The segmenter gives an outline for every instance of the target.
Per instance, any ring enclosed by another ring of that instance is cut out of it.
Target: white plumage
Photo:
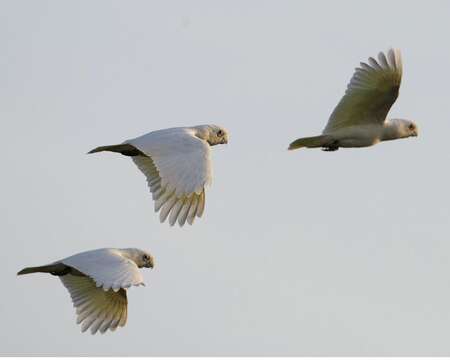
[[[381,141],[391,140],[419,135],[417,127],[412,121],[400,119],[387,120],[387,115],[391,107],[397,99],[401,82],[403,69],[400,51],[390,49],[386,55],[380,51],[378,55],[378,61],[373,58],[369,58],[368,63],[360,63],[360,67],[356,69],[347,87],[345,94],[332,113],[322,135],[318,136],[298,139],[291,143],[289,149],[295,149],[303,147],[315,148],[320,146],[326,150],[336,150],[340,147],[364,147],[373,145]]]
[[[132,256],[132,251],[141,251],[132,249],[122,249],[104,248],[81,253],[71,256],[59,261],[59,262],[71,267],[79,271],[93,279],[97,287],[101,287],[105,290],[112,289],[117,292],[120,288],[127,288],[144,284],[142,275],[136,262],[138,259],[134,260],[134,256]]]
[[[127,319],[127,298],[126,289],[132,286],[144,285],[143,277],[138,268],[143,267],[153,267],[153,259],[150,254],[138,249],[122,249],[104,248],[80,253],[47,265],[36,267],[25,268],[18,273],[20,275],[38,272],[49,273],[59,277],[69,292],[77,314],[77,323],[81,325],[83,332],[90,328],[92,335],[99,331],[103,333],[108,330],[114,331],[119,326],[125,326]]]
[[[210,146],[228,143],[228,135],[225,129],[215,125],[203,125],[194,127],[180,127],[155,131],[117,145],[101,146],[89,152],[93,153],[103,151],[109,151],[118,152],[131,157],[137,166],[146,177],[155,205],[155,212],[160,211],[160,221],[164,222],[168,218],[171,226],[178,222],[181,227],[187,222],[192,225],[196,217],[202,217],[205,205],[205,187],[212,183],[212,164]]]

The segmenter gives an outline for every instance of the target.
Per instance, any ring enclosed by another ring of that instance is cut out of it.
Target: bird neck
[[[209,126],[205,125],[202,125],[194,127],[194,135],[199,138],[203,140],[205,140],[209,139]]]
[[[137,249],[131,248],[127,248],[123,249],[119,249],[120,254],[124,257],[136,263],[136,261],[139,256],[139,252]]]
[[[384,124],[383,129],[380,140],[383,141],[398,139],[401,135],[400,133],[398,124],[389,120],[386,120]]]

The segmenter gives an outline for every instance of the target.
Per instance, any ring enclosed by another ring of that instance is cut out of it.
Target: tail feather
[[[101,146],[91,150],[87,153],[90,154],[105,151],[120,153],[123,155],[129,156],[133,156],[144,155],[142,152],[133,146],[129,144],[119,144],[117,145],[113,145]]]
[[[332,139],[330,136],[325,135],[321,135],[319,136],[300,138],[296,140],[290,144],[288,150],[292,150],[304,147],[311,148],[326,147],[328,143],[329,144]]]
[[[70,268],[65,265],[61,263],[55,263],[57,264],[43,265],[45,266],[29,267],[25,268],[18,272],[17,275],[21,275],[35,273],[39,272],[42,273],[49,273],[57,275],[63,275],[69,272]]]

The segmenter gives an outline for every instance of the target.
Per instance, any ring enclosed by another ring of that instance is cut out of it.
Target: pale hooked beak
[[[228,138],[226,137],[224,137],[221,142],[221,144],[228,144]]]

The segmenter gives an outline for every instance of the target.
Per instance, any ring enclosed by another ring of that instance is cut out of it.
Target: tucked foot
[[[339,149],[339,145],[338,141],[333,141],[332,143],[328,144],[327,145],[327,146],[322,147],[322,150],[325,151],[335,151]]]

